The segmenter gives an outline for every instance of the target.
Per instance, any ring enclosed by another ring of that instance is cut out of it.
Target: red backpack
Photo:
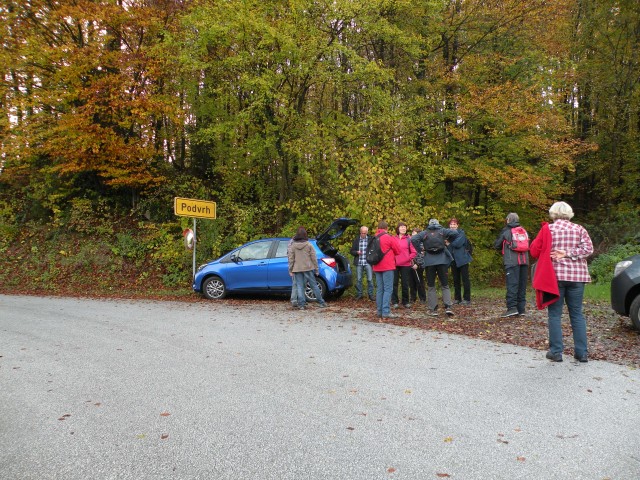
[[[527,232],[522,226],[518,226],[511,229],[512,236],[512,240],[509,246],[513,251],[520,252],[525,252],[529,250],[529,238]]]

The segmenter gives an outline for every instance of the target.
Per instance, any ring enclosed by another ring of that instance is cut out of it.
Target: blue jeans
[[[393,284],[395,269],[381,272],[375,272],[377,288],[376,296],[377,314],[383,317],[388,317],[390,314],[390,304],[393,288]]]
[[[362,297],[363,291],[363,274],[366,274],[367,282],[367,288],[369,297],[373,297],[373,274],[372,267],[369,263],[365,265],[357,265],[356,268],[357,279],[356,286],[356,293],[358,298]]]
[[[297,303],[297,286],[295,274],[292,277],[292,289],[290,298],[290,302],[294,305],[298,304]]]
[[[552,354],[562,354],[564,350],[561,321],[563,306],[565,301],[568,309],[573,336],[574,344],[574,355],[579,356],[588,355],[587,343],[586,322],[582,312],[582,304],[585,284],[581,282],[558,281],[560,297],[557,301],[548,306],[548,312],[549,350]]]
[[[308,282],[313,292],[317,302],[321,304],[325,303],[317,284],[317,283],[313,270],[301,272],[294,272],[297,289],[297,302],[299,307],[304,307],[306,303],[305,289]]]

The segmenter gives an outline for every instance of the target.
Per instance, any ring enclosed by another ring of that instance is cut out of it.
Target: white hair
[[[567,220],[572,220],[574,213],[570,205],[565,202],[556,202],[550,207],[549,211],[549,215],[552,220],[562,219]]]

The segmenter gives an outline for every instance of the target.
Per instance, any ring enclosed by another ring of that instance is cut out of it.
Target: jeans
[[[363,274],[366,274],[367,282],[367,289],[369,297],[373,297],[374,290],[373,285],[373,274],[372,267],[369,263],[365,265],[357,265],[356,268],[357,281],[356,284],[356,295],[359,299],[363,294]]]
[[[295,273],[292,277],[292,288],[291,292],[290,301],[293,305],[297,305],[297,285]]]
[[[377,315],[384,317],[388,317],[390,314],[390,304],[393,288],[394,270],[387,270],[389,271],[375,272],[377,289],[376,295]]]
[[[452,304],[451,299],[450,289],[448,285],[448,265],[441,264],[443,265],[433,265],[425,267],[426,271],[426,277],[428,289],[427,290],[427,296],[428,308],[431,310],[435,310],[437,306],[437,296],[435,284],[436,275],[440,282],[444,306],[449,308]]]
[[[508,310],[516,308],[519,313],[525,313],[526,307],[526,294],[528,274],[528,265],[516,265],[514,266],[506,267],[506,306]]]
[[[393,288],[391,302],[395,304],[399,303],[398,290],[398,281],[400,281],[401,287],[401,297],[403,305],[407,305],[410,303],[409,290],[409,275],[412,274],[410,266],[397,266],[394,276],[393,284]]]
[[[463,300],[467,301],[471,301],[470,293],[471,291],[469,273],[469,263],[457,268],[454,262],[451,264],[454,287],[454,299],[459,301]],[[464,291],[464,298],[462,295],[462,291]]]
[[[569,314],[574,343],[574,355],[581,356],[587,355],[587,344],[586,321],[582,312],[582,304],[585,284],[581,282],[558,281],[560,299],[548,306],[548,324],[550,352],[553,354],[562,354],[564,349],[561,320],[564,303],[566,303]]]
[[[297,302],[299,307],[304,307],[306,303],[305,289],[307,282],[310,286],[316,299],[315,301],[321,304],[325,303],[317,284],[317,283],[313,270],[302,272],[295,272],[295,278],[297,286]]]

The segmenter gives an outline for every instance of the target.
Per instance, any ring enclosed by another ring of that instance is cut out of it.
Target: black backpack
[[[371,265],[375,265],[379,263],[389,251],[383,252],[381,248],[380,241],[380,236],[387,234],[383,232],[380,234],[373,237],[370,241],[367,248],[366,255],[366,261]]]
[[[437,254],[442,252],[445,248],[445,241],[444,236],[440,229],[427,229],[423,242],[425,252],[433,254]]]

